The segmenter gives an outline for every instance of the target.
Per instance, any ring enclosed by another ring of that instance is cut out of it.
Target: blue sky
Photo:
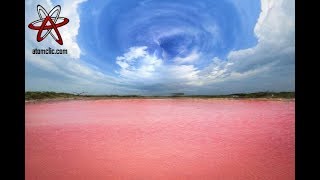
[[[164,95],[176,92],[184,92],[188,94],[223,94],[243,92],[266,91],[294,91],[295,79],[294,75],[295,59],[295,34],[294,13],[295,6],[293,0],[201,0],[197,1],[189,0],[94,0],[54,0],[39,0],[35,1],[27,0],[26,5],[26,90],[46,91],[83,92],[90,94],[135,94]],[[64,42],[63,46],[57,45],[50,36],[40,43],[36,42],[36,32],[27,28],[29,23],[37,19],[36,4],[40,4],[49,11],[56,5],[61,5],[61,16],[69,18],[70,22],[59,29]],[[30,53],[33,48],[48,48],[68,48],[69,55],[36,55]]]

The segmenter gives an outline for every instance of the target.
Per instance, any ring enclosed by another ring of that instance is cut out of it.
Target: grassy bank
[[[92,95],[74,94],[68,93],[50,92],[44,91],[46,92],[41,92],[37,91],[37,92],[32,91],[32,92],[28,91],[30,92],[25,92],[25,100],[29,101],[30,100],[37,100],[58,99],[73,99],[94,98],[183,98],[187,97],[192,98],[231,98],[235,99],[252,98],[266,98],[270,99],[274,98],[277,99],[281,98],[286,99],[291,99],[295,98],[295,92],[266,92],[244,93],[235,94],[221,95],[182,95],[160,96],[149,96],[127,95]]]

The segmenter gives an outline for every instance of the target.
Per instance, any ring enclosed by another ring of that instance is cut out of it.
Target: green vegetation
[[[168,96],[150,96],[128,95],[85,95],[81,93],[75,94],[67,93],[49,92],[45,91],[47,92],[25,92],[25,100],[35,100],[56,99],[71,99],[92,98],[183,98],[187,97],[194,98],[232,98],[236,99],[249,98],[281,98],[290,99],[295,98],[295,92],[267,92],[245,93],[234,94],[222,95],[185,95],[182,93],[173,93],[172,95]]]
[[[68,93],[51,92],[47,91],[42,92],[36,91],[28,91],[30,92],[25,92],[25,100],[33,100],[52,99],[62,99],[69,98],[73,99],[80,98],[123,98],[140,97],[136,95],[122,95],[124,96],[116,95],[84,95],[81,93],[74,94]]]
[[[69,98],[76,97],[77,95],[66,93],[49,92],[25,92],[25,100],[29,100],[42,99],[46,99],[63,98]]]

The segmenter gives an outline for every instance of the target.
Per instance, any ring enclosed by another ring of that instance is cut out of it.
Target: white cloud
[[[128,52],[124,54],[125,55],[116,58],[116,62],[121,68],[121,69],[119,73],[122,77],[129,79],[141,80],[140,79],[144,80],[146,79],[155,78],[156,69],[161,66],[162,62],[162,60],[153,55],[149,55],[146,50],[147,50],[147,46],[143,46],[141,47],[131,47]]]
[[[143,47],[133,47],[129,48],[129,52],[126,53],[122,56],[124,57],[117,57],[117,60],[124,60],[130,62],[138,58],[145,57],[148,53],[146,52],[147,48],[146,46],[141,46]]]
[[[199,81],[198,82],[199,76],[198,77],[199,70],[192,65],[182,65],[178,66],[176,65],[172,65],[174,66],[169,66],[164,72],[167,77],[166,80],[167,80],[166,82],[170,81],[170,80],[174,82],[175,81],[181,83],[185,83],[186,85],[190,85],[192,86],[197,85],[201,85]]]
[[[238,81],[242,83],[244,87],[253,82],[253,78],[257,90],[265,88],[271,88],[268,90],[274,90],[289,89],[294,90],[294,68],[295,60],[294,56],[295,52],[295,40],[294,36],[295,30],[294,1],[288,0],[262,0],[261,5],[262,11],[255,27],[255,33],[258,39],[258,44],[251,48],[230,52],[227,58],[227,61],[217,60],[217,59],[206,68],[201,71],[201,78],[204,83],[220,86],[224,86],[229,81]],[[279,86],[279,88],[269,86],[271,84],[282,84],[286,84],[286,88]],[[268,86],[263,86],[268,84]]]
[[[150,55],[147,51],[146,45],[141,47],[131,47],[128,52],[124,53],[123,55],[116,58],[117,59],[116,63],[120,66],[120,71],[118,72],[120,76],[132,82],[143,84],[150,84],[169,83],[176,82],[188,84],[196,84],[195,79],[197,79],[198,70],[192,65],[165,65],[163,62],[164,60],[158,58],[154,55]]]
[[[189,53],[191,54],[187,56],[182,58],[183,57],[176,57],[173,61],[178,64],[181,64],[192,63],[197,60],[199,59],[200,55],[198,52],[194,51],[191,52],[193,53]]]
[[[288,61],[288,63],[294,64],[294,60],[295,44],[295,37],[294,39],[295,30],[294,1],[288,0],[262,0],[261,3],[262,7],[262,11],[255,27],[255,33],[258,39],[258,43],[255,47],[243,50],[231,52],[228,57],[228,60],[234,64],[232,68],[233,71],[244,72],[253,68],[258,68],[263,65],[273,63],[277,61]],[[283,56],[291,56],[286,58]]]

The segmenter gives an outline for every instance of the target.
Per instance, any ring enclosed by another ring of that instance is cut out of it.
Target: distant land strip
[[[294,99],[295,97],[295,92],[263,92],[245,93],[241,93],[222,95],[186,95],[183,93],[172,93],[171,95],[157,96],[153,96],[131,95],[90,95],[82,93],[68,93],[60,92],[40,91],[29,91],[25,92],[25,101],[39,100],[62,99],[93,99],[116,98],[227,98],[238,99],[251,98],[274,99]]]

